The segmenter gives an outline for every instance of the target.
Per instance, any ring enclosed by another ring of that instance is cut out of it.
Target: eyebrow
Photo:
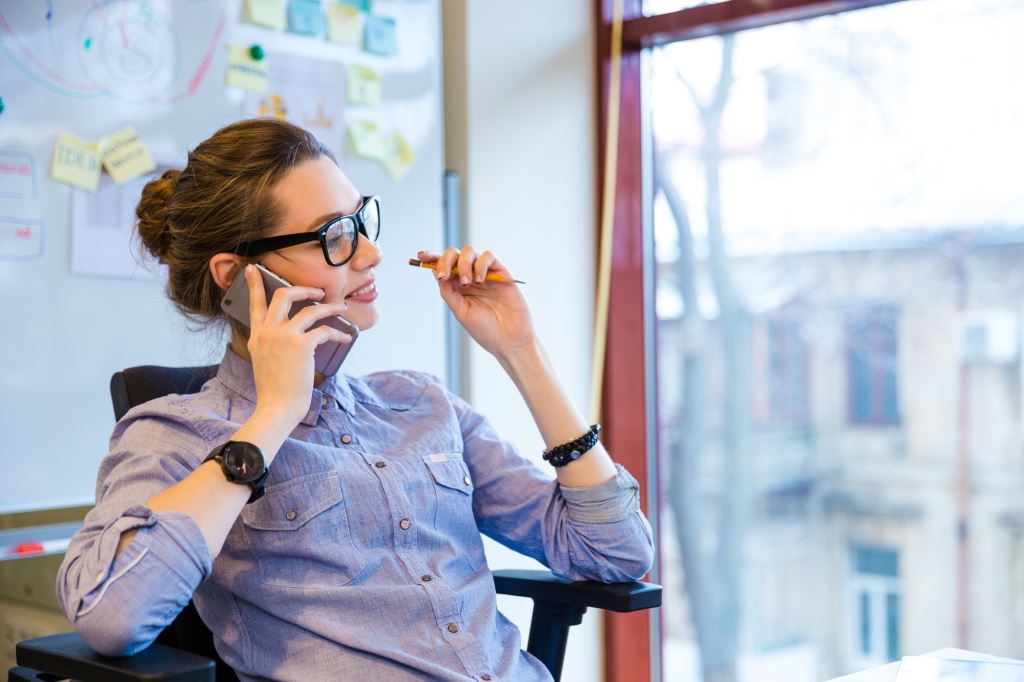
[[[343,212],[332,212],[316,219],[307,227],[305,231],[310,232],[317,230],[329,221],[347,214]]]
[[[363,198],[361,194],[357,201],[356,207],[353,211],[345,212],[337,211],[323,215],[315,220],[307,227],[305,231],[310,232],[319,228],[329,221],[345,215],[351,215],[359,211],[359,210],[363,205]]]

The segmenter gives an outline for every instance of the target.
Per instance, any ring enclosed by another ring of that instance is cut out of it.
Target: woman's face
[[[354,256],[342,266],[332,266],[325,261],[320,244],[313,241],[261,255],[256,260],[293,284],[324,289],[323,303],[345,302],[349,307],[344,316],[363,330],[370,328],[379,319],[379,311],[375,303],[377,296],[374,270],[383,256],[380,247],[360,234]],[[356,212],[361,206],[361,194],[334,162],[326,156],[297,165],[290,170],[272,187],[271,194],[282,210],[280,223],[266,237],[316,230],[333,217]]]

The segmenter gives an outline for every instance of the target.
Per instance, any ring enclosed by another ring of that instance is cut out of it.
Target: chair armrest
[[[532,598],[536,600],[622,612],[636,611],[661,606],[662,586],[654,584],[641,582],[617,583],[605,583],[589,581],[574,582],[555,577],[550,571],[540,570],[505,569],[492,572],[498,593]]]
[[[16,660],[18,665],[66,678],[70,678],[84,682],[130,682],[145,681],[188,682],[215,682],[215,664],[212,660],[166,646],[155,644],[130,657],[116,658],[99,655],[88,646],[77,632],[69,632],[24,641],[16,644]]]

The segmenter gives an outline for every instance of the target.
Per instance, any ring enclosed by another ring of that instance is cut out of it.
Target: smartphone
[[[314,329],[323,325],[328,325],[351,336],[353,340],[347,344],[331,341],[318,345],[314,354],[314,362],[316,371],[325,376],[332,376],[337,373],[358,337],[359,331],[355,324],[339,316],[332,316],[319,320],[309,328]],[[244,273],[240,269],[222,300],[221,306],[224,312],[247,327],[251,327],[249,313],[250,296]],[[258,263],[254,265],[261,275],[267,302],[271,301],[275,291],[283,287],[292,286],[288,281]],[[308,306],[319,305],[317,301],[303,300],[294,303],[289,313],[289,319]]]

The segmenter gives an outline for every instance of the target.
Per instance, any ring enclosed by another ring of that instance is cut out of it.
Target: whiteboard
[[[343,169],[364,194],[381,194],[383,260],[377,271],[381,322],[362,336],[345,365],[350,374],[405,367],[445,376],[444,310],[429,272],[405,264],[419,249],[441,247],[443,160],[439,0],[373,0],[372,12],[395,20],[397,52],[387,57],[370,54],[360,47],[243,23],[241,0],[66,0],[55,2],[0,2],[0,93],[5,106],[0,119],[0,463],[5,485],[0,490],[0,513],[92,504],[97,467],[105,452],[114,421],[108,387],[112,372],[144,363],[177,366],[217,363],[227,339],[218,334],[193,330],[166,299],[162,272],[133,260],[123,216],[137,201],[138,183],[115,186],[105,174],[101,191],[121,194],[98,210],[96,196],[48,178],[56,135],[66,132],[91,141],[131,124],[156,160],[182,167],[187,151],[224,124],[246,116],[259,96],[225,85],[228,44],[263,46],[272,77],[275,63],[299,69],[290,120],[310,128],[331,147]],[[348,148],[342,126],[352,118],[373,120],[384,131],[399,130],[416,156],[406,175],[396,180],[379,161],[357,157]],[[347,65],[362,65],[380,74],[384,99],[378,106],[348,104],[343,79]],[[335,105],[312,126],[300,116],[318,87]],[[90,231],[83,227],[83,216],[95,219]]]

